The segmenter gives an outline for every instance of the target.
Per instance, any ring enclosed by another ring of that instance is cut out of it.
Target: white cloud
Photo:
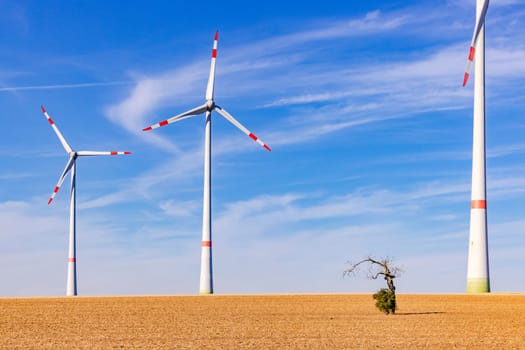
[[[432,181],[368,183],[366,171],[337,189],[323,186],[317,177],[278,178],[266,195],[257,185],[250,194],[236,193],[227,205],[214,206],[214,251],[217,291],[240,292],[371,291],[374,282],[341,278],[344,261],[370,254],[394,255],[408,268],[399,289],[408,292],[462,292],[464,284],[470,191],[468,165],[463,169],[400,169],[399,174],[432,173]],[[220,47],[217,80],[217,100],[271,146],[302,144],[348,129],[408,117],[420,117],[422,113],[472,108],[472,86],[460,89],[470,32],[460,38],[449,28],[443,39],[441,29],[464,26],[443,20],[446,10],[439,9],[423,17],[421,10],[398,13],[372,12],[357,19],[306,23],[302,31],[269,38],[236,47]],[[142,133],[143,127],[202,102],[209,65],[206,50],[200,60],[178,64],[179,68],[147,74],[129,74],[135,82],[125,98],[105,108],[108,119],[150,144],[172,153],[163,158],[144,154],[139,173],[119,182],[114,192],[79,200],[79,251],[83,252],[81,293],[192,293],[197,290],[199,265],[202,182],[202,144],[191,137],[166,138],[162,132]],[[53,208],[44,208],[45,199],[35,202],[0,202],[3,246],[24,251],[18,256],[3,254],[2,264],[14,267],[4,284],[3,295],[30,287],[30,283],[16,280],[22,274],[32,278],[48,294],[62,294],[67,227],[67,200]],[[509,82],[518,86],[524,74],[519,64],[525,57],[514,36],[495,27],[487,48],[487,70],[497,89],[492,89],[491,106],[498,106],[509,89]],[[521,166],[491,166],[488,181],[490,201],[517,203],[525,190]],[[494,257],[519,253],[508,246],[522,247],[522,220],[499,214],[490,210],[495,219],[489,223]],[[411,149],[405,158],[386,152],[366,161],[375,166],[370,172],[383,171],[378,165],[406,164],[432,159],[469,161],[470,151],[429,151],[424,149],[417,157]],[[231,161],[225,156],[260,150],[255,143],[241,148],[237,141],[245,136],[232,128],[230,137],[214,138],[213,155]],[[524,144],[511,140],[488,147],[490,161],[521,155]],[[426,41],[414,51],[395,52],[386,49],[397,40]],[[353,45],[361,45],[370,37],[378,41],[357,57]],[[294,153],[281,152],[284,166],[294,168]],[[311,182],[292,192],[289,182]],[[440,36],[422,36],[422,26]],[[185,133],[183,124],[168,131]],[[37,270],[33,258],[44,261]],[[495,268],[501,277],[502,265]],[[105,208],[120,202],[123,206]],[[509,271],[518,271],[519,263]]]
[[[377,288],[377,283],[363,279],[343,279],[341,275],[347,261],[369,255],[393,255],[407,270],[398,281],[400,292],[460,292],[464,289],[467,243],[469,186],[455,181],[412,184],[404,190],[394,191],[386,188],[350,189],[341,194],[311,192],[264,195],[235,201],[216,211],[213,225],[216,292],[243,293],[272,292],[367,292]],[[159,200],[159,209],[153,214],[128,212],[123,216],[92,210],[79,212],[79,288],[83,294],[125,294],[194,293],[198,286],[200,227],[200,200]],[[0,221],[6,224],[1,232],[4,250],[21,252],[17,256],[3,254],[2,263],[15,266],[6,276],[1,295],[63,295],[68,216],[67,205],[49,208],[39,199],[34,202],[0,202]],[[489,224],[495,275],[502,276],[501,260],[510,239],[517,248],[523,246],[523,220],[502,218]],[[163,177],[182,179],[190,175],[170,164],[173,173],[136,179],[151,191],[164,181]],[[491,193],[507,189],[515,190],[524,187],[523,179],[507,180],[492,181]],[[522,285],[518,283],[512,285],[494,279],[494,290],[514,290]],[[455,194],[466,204],[463,214],[454,209]],[[506,268],[508,273],[520,268],[518,264]],[[19,280],[20,273],[24,273],[28,280]]]
[[[33,177],[36,175],[32,173],[11,173],[9,174],[0,174],[0,181],[5,180],[19,179],[24,178]]]
[[[368,35],[379,32],[383,32],[402,25],[404,18],[392,17],[385,21],[381,13],[377,11],[367,14],[363,19],[343,21],[320,28],[264,40],[257,43],[235,48],[221,58],[221,66],[218,72],[218,79],[225,79],[221,84],[230,86],[229,93],[254,90],[249,84],[261,85],[260,77],[253,77],[247,85],[245,80],[235,84],[228,83],[232,74],[259,72],[266,75],[269,70],[272,75],[292,64],[298,62],[298,58],[293,58],[288,54],[283,55],[292,47],[296,48],[306,42],[310,43],[319,40],[335,39],[341,36],[352,35]],[[206,61],[200,60],[171,71],[156,74],[152,76],[143,76],[135,75],[137,82],[127,98],[107,108],[106,113],[110,120],[117,124],[124,126],[127,130],[135,134],[148,123],[156,122],[170,116],[158,117],[154,119],[149,115],[163,106],[181,105],[181,101],[191,101],[200,102],[197,96],[203,95],[204,89],[204,81],[208,74]],[[144,139],[156,144],[160,147],[177,150],[173,143],[155,135]],[[256,62],[246,60],[246,57],[259,57]],[[267,81],[270,85],[275,83]],[[264,90],[257,87],[256,90]]]
[[[492,158],[503,157],[516,154],[525,154],[525,143],[513,143],[511,144],[501,145],[491,148],[490,147],[487,151],[487,156],[488,158]]]
[[[159,207],[163,212],[164,215],[168,217],[190,217],[194,215],[198,212],[198,209],[201,209],[201,204],[198,202],[193,200],[189,201],[181,201],[167,200],[159,203]]]
[[[367,36],[380,33],[388,32],[399,28],[406,24],[412,20],[409,15],[393,14],[383,14],[380,10],[375,10],[364,15],[364,17],[359,19],[353,19],[338,21],[321,27],[283,36],[276,39],[269,40],[263,43],[269,46],[280,48],[286,46],[300,45],[308,42],[312,42],[322,40],[338,39],[344,37]]]
[[[43,90],[70,89],[75,88],[103,87],[104,86],[127,85],[133,84],[131,81],[116,81],[112,82],[101,82],[79,83],[60,84],[44,85],[19,86],[0,87],[0,92],[16,92],[20,91]]]
[[[339,57],[337,51],[330,55],[323,54],[324,44],[328,50],[332,41],[351,36],[375,37],[380,33],[386,37],[400,35],[407,37],[414,35],[414,27],[447,27],[421,10],[384,13],[375,10],[360,18],[321,23],[301,31],[265,39],[223,51],[219,48],[218,74],[216,84],[219,98],[234,99],[240,108],[254,108],[239,101],[249,100],[253,94],[268,102],[258,104],[266,108],[274,108],[288,117],[279,119],[265,128],[257,128],[267,143],[277,145],[307,142],[349,128],[399,118],[410,117],[430,112],[471,108],[472,88],[460,88],[469,42],[458,44],[452,41],[422,51],[393,55],[380,54],[367,60],[351,61]],[[208,61],[204,59],[181,66],[177,69],[148,76],[136,76],[137,84],[126,99],[107,108],[108,118],[135,133],[148,123],[155,122],[170,116],[152,118],[150,114],[161,108],[175,106],[176,113],[201,102],[208,71]],[[487,49],[488,76],[499,81],[522,78],[524,74],[519,68],[523,51],[509,40],[505,42],[494,37]],[[174,143],[149,132],[143,139],[164,149],[179,150]],[[229,150],[236,149],[225,141],[219,146]],[[188,102],[179,110],[182,100]],[[445,9],[440,9],[443,15],[448,15]],[[504,92],[498,89],[499,99]],[[282,130],[278,132],[271,132],[267,129]]]
[[[140,130],[147,126],[170,117],[171,116],[152,116],[151,114],[160,107],[168,105],[172,105],[182,101],[187,101],[188,97],[196,95],[197,83],[201,81],[204,76],[204,70],[201,69],[202,64],[197,62],[175,70],[159,74],[153,77],[142,77],[136,76],[137,81],[129,96],[124,100],[106,108],[106,114],[110,120],[116,124],[120,125],[133,134],[140,135],[144,141],[154,144],[167,151],[178,153],[178,147],[171,141],[152,133],[144,133]]]

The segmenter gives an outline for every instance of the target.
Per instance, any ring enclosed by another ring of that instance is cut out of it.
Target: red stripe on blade
[[[486,200],[472,200],[471,203],[471,209],[486,209]]]
[[[132,153],[128,151],[125,151],[124,153],[125,155],[129,155]]]
[[[60,187],[58,186],[56,186],[54,190],[54,193],[57,193],[58,192]]]
[[[71,262],[76,263],[76,258],[68,258],[68,262]]]
[[[53,200],[53,198],[50,198],[48,201],[48,206]]]
[[[257,136],[255,136],[252,132],[251,134],[250,132],[249,137],[255,141],[259,140],[258,139]]]
[[[111,151],[110,154],[111,155],[116,155],[119,153],[115,151]]]
[[[211,241],[202,241],[202,247],[211,247]]]
[[[168,120],[163,120],[165,121],[161,121],[159,124],[159,126],[164,126],[168,124]]]
[[[217,52],[216,48],[215,50],[214,48],[212,51],[212,58],[216,58]]]
[[[475,50],[475,49],[472,45],[470,48],[468,59],[469,61],[473,61],[474,60]]]
[[[46,111],[43,105],[42,107],[41,105],[41,109],[44,114],[46,113]]]
[[[150,127],[147,127],[142,130],[144,131],[148,131],[152,130],[152,129],[151,125]]]
[[[467,82],[469,77],[469,73],[465,73],[462,86],[465,86]]]
[[[265,143],[263,147],[269,151],[271,152],[271,148],[267,145]]]
[[[53,125],[54,123],[52,119],[50,118],[48,118],[48,121],[50,125]]]
[[[216,31],[214,39],[216,42],[218,39],[218,31]]]

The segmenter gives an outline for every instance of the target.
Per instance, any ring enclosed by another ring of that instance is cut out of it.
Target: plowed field
[[[416,349],[427,348],[446,349],[525,349],[525,294],[457,295],[399,295],[397,315],[386,316],[376,309],[371,295],[260,295],[228,296],[109,297],[45,298],[0,298],[0,348],[18,349],[126,349],[133,348],[156,349]]]

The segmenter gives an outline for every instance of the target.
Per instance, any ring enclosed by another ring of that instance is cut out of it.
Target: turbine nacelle
[[[211,111],[215,108],[215,104],[213,100],[207,100],[206,103],[206,111],[212,112]]]

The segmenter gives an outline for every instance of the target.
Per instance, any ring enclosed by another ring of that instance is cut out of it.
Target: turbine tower
[[[216,111],[227,120],[259,144],[269,151],[271,151],[270,147],[263,142],[256,136],[247,129],[225,110],[214,103],[214,90],[215,70],[218,36],[216,31],[213,45],[209,77],[205,97],[206,101],[204,104],[143,129],[143,131],[147,131],[170,124],[177,121],[205,113],[205,136],[204,159],[204,180],[203,203],[202,237],[201,248],[200,294],[213,294],[212,254],[212,239],[211,216],[211,112]]]
[[[128,155],[132,152],[122,152],[110,151],[106,152],[90,151],[74,151],[67,142],[43,106],[41,108],[42,112],[47,119],[57,136],[65,150],[69,154],[69,159],[64,170],[61,175],[57,184],[53,192],[48,201],[49,206],[59,190],[67,174],[71,174],[70,207],[69,244],[67,277],[66,296],[77,296],[76,251],[76,158],[84,156],[119,155]]]
[[[466,71],[464,76],[463,87],[467,83],[472,62],[476,61],[474,80],[474,105],[472,175],[471,210],[470,217],[469,248],[466,293],[490,293],[487,220],[486,183],[485,124],[485,17],[490,0],[476,0],[476,23],[470,47]]]

